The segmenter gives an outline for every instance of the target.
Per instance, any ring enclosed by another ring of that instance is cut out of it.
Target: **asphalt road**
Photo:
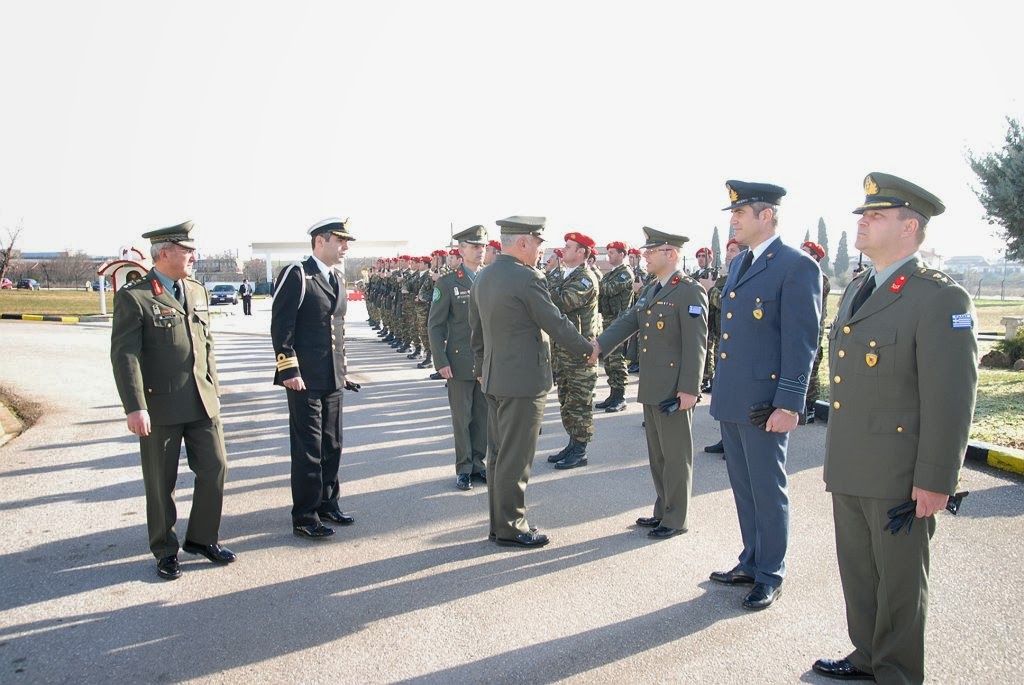
[[[364,391],[346,395],[342,507],[358,521],[321,545],[298,539],[290,533],[287,412],[283,391],[271,385],[274,366],[266,301],[257,301],[254,317],[224,316],[215,321],[229,461],[222,540],[240,556],[237,563],[222,568],[183,553],[183,578],[173,583],[158,579],[146,542],[144,501],[136,440],[126,429],[109,368],[109,326],[0,322],[0,381],[47,404],[48,412],[32,429],[0,449],[0,683],[256,682],[307,683],[415,682],[434,683],[660,682],[747,683],[829,682],[809,672],[815,658],[844,656],[849,649],[835,555],[829,499],[821,479],[825,426],[800,427],[790,443],[792,534],[784,594],[774,607],[756,614],[739,608],[744,590],[717,586],[706,579],[710,571],[731,568],[739,551],[739,531],[722,459],[697,453],[690,533],[656,543],[632,525],[653,503],[638,404],[619,414],[599,414],[588,468],[555,472],[543,458],[565,445],[553,393],[550,397],[539,452],[527,494],[530,522],[552,537],[552,544],[536,552],[502,548],[488,542],[486,491],[456,491],[445,388],[373,336],[355,302],[350,315],[349,362]],[[959,517],[942,514],[933,546],[928,648],[929,683],[1019,683],[1024,610],[1021,597],[1024,490],[1019,476],[971,464],[964,470],[962,488],[972,491]],[[697,410],[694,431],[698,448],[718,438],[705,401]],[[190,507],[192,478],[183,461],[178,486],[179,534]]]

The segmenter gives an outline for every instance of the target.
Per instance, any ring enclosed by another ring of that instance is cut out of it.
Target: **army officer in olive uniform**
[[[525,496],[547,395],[552,383],[549,335],[569,353],[589,359],[592,346],[553,304],[543,275],[534,266],[542,253],[545,218],[515,216],[497,222],[501,229],[502,253],[477,277],[470,301],[470,319],[475,372],[489,403],[489,428],[496,431],[496,451],[487,468],[491,534],[499,545],[535,548],[548,544],[550,538],[531,529],[526,518]]]
[[[935,514],[942,511],[957,485],[971,425],[977,381],[977,350],[972,302],[967,292],[943,273],[923,266],[916,254],[930,218],[945,211],[941,200],[922,188],[896,176],[873,172],[865,178],[866,201],[858,209],[856,248],[871,258],[874,265],[846,288],[830,336],[831,409],[829,414],[824,473],[827,489],[832,493],[837,552],[853,652],[843,659],[821,659],[813,665],[815,671],[836,679],[873,678],[880,683],[920,683],[924,681],[924,638],[928,599],[929,543],[935,529]],[[916,520],[907,533],[889,534],[887,510],[909,501],[916,502]]]
[[[324,519],[340,525],[351,525],[355,520],[341,511],[339,504],[340,482],[338,477],[342,448],[342,418],[343,388],[359,388],[348,382],[344,342],[344,318],[347,306],[347,296],[342,277],[336,269],[354,238],[347,226],[347,220],[329,218],[315,224],[308,230],[313,254],[304,262],[285,267],[278,276],[272,306],[271,335],[277,366],[274,383],[286,387],[289,415],[293,533],[297,536],[309,539],[322,539],[334,534],[334,529],[322,523]]]
[[[455,235],[463,261],[461,266],[439,278],[434,285],[427,327],[430,350],[434,351],[433,362],[436,371],[447,380],[447,388],[452,421],[456,461],[456,487],[463,490],[471,490],[473,478],[486,483],[486,459],[488,442],[487,407],[486,400],[473,372],[473,358],[469,320],[469,303],[473,284],[480,268],[487,239],[486,229],[478,224]]]
[[[597,339],[597,350],[612,350],[638,331],[640,371],[638,400],[643,406],[649,460],[656,493],[653,516],[637,518],[637,525],[651,528],[647,536],[656,539],[665,539],[686,532],[688,525],[688,507],[692,484],[693,445],[691,432],[693,408],[697,403],[706,354],[708,301],[703,287],[691,278],[678,270],[679,253],[687,238],[645,227],[645,248],[649,271],[657,280],[642,293],[636,305],[613,322]],[[659,404],[673,398],[679,399],[678,409],[667,414],[660,410]]]
[[[176,510],[173,494],[177,477],[181,446],[184,439],[188,463],[195,475],[191,512],[183,548],[187,553],[203,555],[218,565],[235,561],[235,554],[218,544],[226,468],[226,454],[219,412],[219,390],[209,318],[209,296],[204,286],[190,277],[195,260],[195,247],[190,234],[193,226],[191,221],[142,235],[150,240],[154,265],[146,277],[121,288],[116,295],[113,315],[110,353],[114,377],[130,431],[139,436],[150,548],[157,560],[157,575],[170,580],[181,576],[177,555],[180,546],[175,532]]]

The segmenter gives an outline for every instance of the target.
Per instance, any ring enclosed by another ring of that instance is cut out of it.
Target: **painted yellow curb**
[[[1024,454],[1006,451],[989,449],[987,457],[987,462],[989,465],[999,469],[1024,475]]]

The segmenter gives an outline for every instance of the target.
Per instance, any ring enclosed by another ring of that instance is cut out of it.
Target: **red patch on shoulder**
[[[464,278],[464,274],[462,270],[460,268],[457,273],[457,277],[461,279],[462,278]]]
[[[162,285],[158,279],[154,278],[151,282],[154,295],[158,296],[163,294],[164,291]]]
[[[676,285],[680,282],[681,278],[678,274],[670,281],[670,285]]]
[[[907,277],[904,275],[899,275],[894,281],[889,288],[891,292],[896,293],[900,292],[900,291],[907,281]]]

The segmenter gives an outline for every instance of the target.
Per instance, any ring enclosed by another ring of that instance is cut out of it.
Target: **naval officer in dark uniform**
[[[941,512],[956,489],[972,422],[977,382],[977,352],[973,307],[969,294],[944,273],[923,266],[917,254],[930,218],[945,211],[942,201],[923,188],[893,175],[873,172],[864,179],[865,201],[858,209],[856,248],[872,259],[873,266],[848,285],[829,336],[831,390],[824,474],[827,490],[832,493],[837,553],[853,652],[843,659],[821,659],[812,666],[816,672],[838,679],[874,679],[880,683],[920,683],[924,681],[924,641],[931,539],[936,527],[935,514]],[[909,501],[916,503],[915,518],[908,532],[890,535],[888,510]]]
[[[721,331],[710,414],[720,422],[730,482],[736,504],[743,546],[737,564],[732,570],[710,574],[713,581],[731,585],[753,585],[741,606],[754,611],[769,607],[778,598],[785,575],[785,558],[789,534],[789,508],[786,460],[789,433],[797,426],[800,412],[804,411],[808,379],[817,346],[821,303],[821,283],[819,267],[799,250],[783,244],[777,236],[778,205],[786,190],[773,184],[728,181],[731,221],[737,242],[749,248],[733,261],[723,294]]]
[[[111,359],[117,389],[127,417],[128,430],[139,436],[150,549],[158,560],[157,574],[164,579],[179,579],[181,572],[177,556],[179,545],[175,532],[176,510],[173,494],[178,472],[181,444],[185,443],[188,465],[195,475],[192,505],[183,551],[203,555],[218,565],[233,562],[237,556],[218,543],[226,468],[226,453],[219,413],[219,390],[209,318],[209,294],[201,283],[190,278],[195,260],[195,246],[191,237],[191,221],[142,235],[150,241],[154,266],[145,277],[121,288],[116,295],[112,322]]]
[[[470,490],[474,479],[486,482],[486,459],[488,452],[487,402],[473,372],[473,357],[469,319],[469,304],[473,285],[480,269],[487,240],[486,229],[480,224],[453,235],[463,260],[458,268],[440,277],[434,285],[427,326],[430,349],[433,353],[433,363],[436,370],[446,381],[452,421],[456,461],[456,487],[462,490]]]
[[[692,429],[693,408],[697,403],[706,354],[708,301],[703,287],[678,269],[681,248],[689,238],[644,227],[646,256],[649,271],[657,280],[640,295],[636,304],[608,326],[596,341],[595,350],[612,350],[632,335],[638,333],[640,372],[638,400],[644,407],[644,421],[651,473],[654,481],[656,497],[652,516],[637,518],[637,525],[651,528],[647,535],[653,539],[666,539],[686,532],[688,528],[688,506],[691,493],[693,452]],[[663,412],[658,405],[670,399],[678,399],[678,407],[669,413]]]
[[[344,330],[347,296],[342,273],[337,269],[354,237],[349,231],[346,220],[331,218],[317,223],[308,230],[313,254],[304,262],[285,267],[278,276],[273,298],[271,332],[277,367],[274,383],[286,387],[289,412],[293,532],[299,537],[321,539],[334,534],[334,529],[324,524],[323,519],[341,525],[351,525],[355,520],[341,511],[339,503],[340,484],[338,475],[342,448],[342,400],[344,388],[359,388],[346,380]]]
[[[489,403],[489,428],[496,431],[496,452],[488,465],[487,479],[490,510],[490,534],[498,545],[537,548],[547,544],[550,538],[531,528],[526,517],[525,493],[533,461],[547,393],[553,384],[549,335],[570,354],[589,359],[593,348],[552,302],[544,276],[534,267],[543,251],[545,217],[516,216],[496,222],[501,228],[502,251],[495,261],[480,272],[470,299],[470,320],[475,374]]]

